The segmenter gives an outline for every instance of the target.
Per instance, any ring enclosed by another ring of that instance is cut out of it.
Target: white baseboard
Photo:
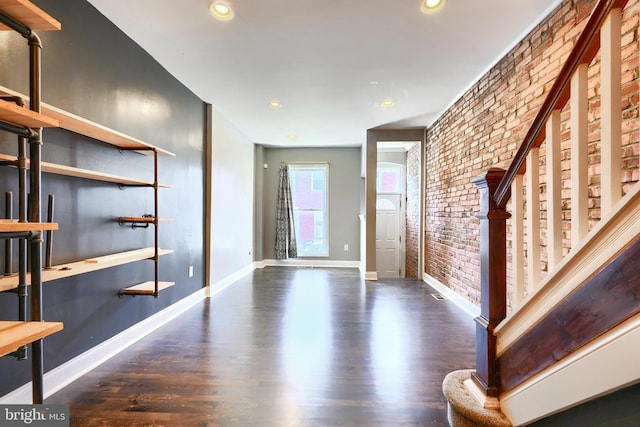
[[[45,398],[53,394],[88,372],[122,351],[152,332],[156,330],[204,299],[207,295],[207,288],[203,288],[116,335],[46,373],[43,378]],[[0,404],[32,404],[32,384],[30,382],[24,385],[0,398]]]
[[[474,318],[480,315],[480,308],[463,297],[433,277],[425,273],[423,276],[423,281],[430,285],[452,302],[462,309],[472,317]]]
[[[337,268],[360,268],[360,260],[351,261],[339,260],[325,260],[301,258],[295,258],[293,259],[280,260],[270,259],[262,260],[263,266],[277,266],[300,267],[314,267]]]
[[[638,382],[640,378],[640,368],[638,346],[640,339],[640,315],[636,315],[533,377],[524,383],[500,396],[501,409],[514,425],[524,425],[592,399]]]
[[[378,279],[377,271],[365,271],[364,279],[368,281],[377,281]]]
[[[207,287],[207,297],[211,297],[225,289],[235,283],[236,281],[250,273],[258,267],[253,263],[238,271]]]

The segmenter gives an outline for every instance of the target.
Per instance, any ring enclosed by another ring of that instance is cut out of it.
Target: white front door
[[[402,249],[403,242],[401,240],[402,221],[401,208],[401,195],[397,194],[379,194],[377,198],[376,221],[376,264],[378,277],[385,278],[397,278],[402,276],[403,265],[401,255],[404,251]]]

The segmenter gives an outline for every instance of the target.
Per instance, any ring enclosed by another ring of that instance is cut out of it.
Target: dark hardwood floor
[[[212,298],[199,304],[165,326],[47,399],[46,403],[69,404],[72,426],[446,426],[446,403],[441,390],[442,379],[449,371],[474,366],[474,324],[470,317],[449,301],[439,301],[430,296],[434,291],[419,280],[364,282],[356,269],[320,269],[269,267],[254,272]]]

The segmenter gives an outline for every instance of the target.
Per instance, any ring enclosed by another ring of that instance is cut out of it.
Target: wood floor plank
[[[69,404],[72,426],[319,426],[446,426],[446,401],[442,395],[441,386],[444,375],[453,370],[472,367],[474,362],[474,325],[472,319],[448,300],[438,301],[430,296],[435,291],[419,280],[364,282],[356,269],[313,269],[270,267],[255,271],[221,293],[195,307],[49,398],[46,403]]]

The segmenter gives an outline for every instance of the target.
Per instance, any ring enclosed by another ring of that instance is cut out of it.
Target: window
[[[391,211],[395,211],[396,209],[396,205],[390,200],[386,198],[378,198],[376,204],[376,210],[379,211],[386,210]]]
[[[327,205],[328,164],[301,164],[289,163],[289,174],[292,196],[298,257],[328,256],[328,212]]]
[[[403,174],[402,165],[380,162],[377,167],[376,188],[377,193],[387,193],[400,194],[402,193],[403,179]]]

